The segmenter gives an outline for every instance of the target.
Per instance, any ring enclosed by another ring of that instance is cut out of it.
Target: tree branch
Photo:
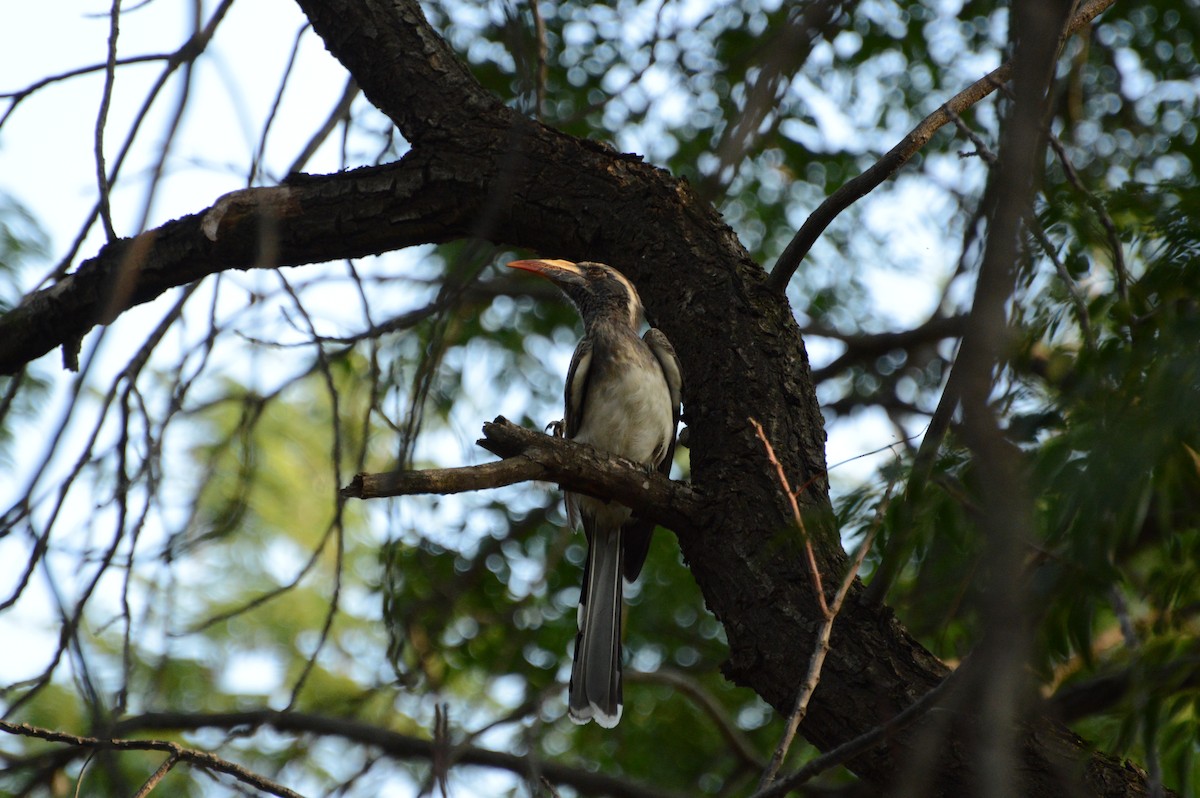
[[[129,308],[152,300],[168,290],[224,270],[297,265],[379,253],[421,243],[437,243],[465,235],[474,227],[477,205],[469,199],[475,188],[456,183],[452,173],[431,174],[432,161],[412,152],[398,163],[326,176],[299,176],[281,186],[243,189],[223,196],[206,210],[173,221],[133,238],[114,241],[56,284],[26,296],[19,305],[0,317],[0,374],[9,374],[59,345],[81,337],[98,324],[107,324]]]
[[[868,361],[898,349],[910,350],[935,344],[945,339],[961,337],[966,324],[966,315],[960,315],[948,317],[935,315],[916,327],[907,330],[849,335],[838,334],[834,331],[809,328],[804,334],[811,336],[829,337],[842,342],[847,347],[845,351],[828,364],[813,371],[813,379],[818,382],[828,379],[854,365]]]
[[[435,755],[436,742],[349,719],[292,711],[286,712],[265,709],[222,713],[160,712],[131,717],[118,722],[117,729],[123,734],[152,731],[178,731],[216,728],[229,730],[268,727],[282,733],[336,737],[377,748],[396,760],[420,759],[432,762]],[[601,773],[577,769],[552,761],[537,760],[473,746],[455,746],[451,753],[453,764],[485,766],[508,771],[526,777],[541,775],[556,784],[567,785],[585,794],[614,796],[618,798],[683,798],[678,794]]]
[[[1012,74],[1013,62],[1009,60],[953,97],[925,118],[886,154],[864,172],[848,181],[823,201],[805,222],[777,260],[766,283],[773,290],[782,292],[817,239],[830,223],[843,211],[891,177],[925,146],[936,132],[966,110],[986,97],[1009,80]],[[1066,36],[1074,35],[1113,4],[1116,0],[1091,0],[1074,15],[1066,30]]]
[[[626,671],[625,680],[632,682],[654,683],[668,685],[692,701],[714,724],[718,732],[739,761],[749,768],[761,771],[768,764],[755,748],[753,743],[737,726],[726,710],[719,702],[699,681],[683,671],[668,667],[661,667],[654,671]]]
[[[463,140],[462,129],[470,128],[485,136],[480,129],[509,128],[520,116],[483,88],[449,45],[430,26],[417,2],[363,2],[359,0],[296,0],[330,50],[354,76],[368,99],[392,120],[413,145]],[[416,76],[420,79],[397,80],[396,75]],[[354,19],[359,23],[348,27],[346,19]]]
[[[814,589],[822,615],[813,651],[809,658],[808,669],[797,693],[795,704],[787,720],[784,733],[759,781],[758,789],[762,790],[773,782],[785,758],[818,684],[822,667],[830,649],[830,636],[834,622],[853,584],[880,525],[890,497],[893,483],[889,483],[885,496],[878,506],[873,524],[841,581],[832,601],[826,601],[821,579],[802,515],[796,502],[797,491],[793,491],[786,474],[760,424],[751,418],[750,422],[763,446],[768,459],[776,472],[782,489],[791,501],[794,522],[805,538],[805,545],[814,582]]]
[[[631,508],[640,517],[654,521],[680,534],[695,527],[700,510],[699,498],[689,485],[674,481],[631,461],[600,452],[589,445],[554,437],[518,426],[501,416],[483,426],[484,438],[478,441],[479,445],[504,459],[498,462],[466,467],[392,472],[376,474],[360,473],[341,492],[344,497],[365,499],[426,493],[444,494],[493,488],[530,480],[553,481],[572,491],[617,501]]]
[[[937,685],[894,717],[810,761],[793,773],[754,793],[750,798],[773,798],[784,795],[822,772],[846,763],[932,710],[957,681],[951,673]]]
[[[303,798],[299,794],[252,771],[207,752],[187,748],[174,741],[83,737],[21,723],[16,723],[0,720],[0,730],[10,734],[66,744],[80,749],[97,750],[111,749],[116,750],[161,751],[170,753],[169,763],[175,760],[184,761],[211,770],[228,774],[240,781],[261,791],[284,798]],[[157,771],[151,778],[161,777]]]

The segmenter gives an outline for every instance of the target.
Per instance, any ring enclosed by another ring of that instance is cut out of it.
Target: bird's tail
[[[576,724],[594,720],[602,727],[612,728],[619,722],[623,707],[621,678],[620,643],[622,603],[622,527],[603,528],[597,523],[589,536],[589,551],[578,613],[579,625],[569,690],[569,716]]]

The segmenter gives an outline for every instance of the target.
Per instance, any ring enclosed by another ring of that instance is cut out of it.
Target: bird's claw
[[[546,425],[545,430],[551,434],[554,438],[563,438],[565,425],[563,420],[559,420],[553,421]]]

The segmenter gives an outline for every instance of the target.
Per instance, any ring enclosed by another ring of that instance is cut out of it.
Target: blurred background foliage
[[[495,268],[513,254],[479,244],[457,244],[340,264],[222,276],[114,323],[96,367],[74,382],[42,363],[0,383],[0,459],[15,485],[0,533],[6,566],[0,612],[35,634],[30,672],[0,687],[6,718],[90,734],[153,711],[205,713],[264,707],[328,714],[427,738],[444,712],[451,740],[630,777],[665,791],[720,795],[747,793],[780,734],[780,721],[757,697],[720,677],[724,643],[668,533],[659,532],[642,579],[628,591],[626,719],[614,732],[566,723],[563,703],[583,551],[552,485],[524,485],[484,493],[345,504],[337,492],[356,472],[478,463],[478,426],[499,414],[538,428],[559,417],[563,377],[579,324],[559,296]],[[1035,221],[1029,225],[1012,313],[1022,332],[994,392],[1037,499],[1037,538],[1029,541],[1028,567],[1040,613],[1034,671],[1047,705],[1102,750],[1142,763],[1183,796],[1200,791],[1200,578],[1200,196],[1196,184],[1200,6],[1193,0],[1119,0],[1089,31],[1065,43]],[[922,118],[1006,58],[1008,8],[987,2],[858,0],[830,4],[831,18],[799,58],[794,23],[805,6],[770,1],[436,2],[425,11],[488,88],[551,126],[637,153],[690,181],[717,205],[757,260],[768,268],[819,201],[875,161]],[[787,290],[811,351],[830,430],[861,429],[851,447],[885,454],[831,469],[846,546],[869,526],[891,478],[898,481],[864,579],[889,572],[888,604],[932,652],[954,664],[977,641],[980,558],[973,463],[951,433],[924,480],[907,482],[956,345],[952,334],[918,334],[968,311],[1005,98],[1000,92],[939,133],[897,176],[840,216],[813,249]],[[179,734],[307,794],[404,795],[435,789],[429,761],[399,761],[347,740],[253,728]],[[83,766],[45,743],[2,739],[0,790],[19,795],[69,794]],[[31,288],[50,243],[17,203],[0,204],[0,310]],[[408,146],[361,97],[339,121],[342,166],[392,161]],[[87,795],[131,794],[160,761],[150,754],[106,755],[81,776]],[[450,771],[455,794],[527,794],[518,778],[467,767]],[[161,788],[177,795],[227,794],[231,781],[175,770]],[[294,154],[246,151],[242,178],[271,184]],[[773,63],[785,77],[755,106],[755,85]],[[37,450],[53,439],[44,459],[12,456],[15,445]],[[734,130],[748,116],[762,121],[739,141]],[[829,787],[854,781],[840,770],[821,779]],[[687,451],[679,453],[674,476],[687,479]],[[915,332],[882,345],[879,333]]]

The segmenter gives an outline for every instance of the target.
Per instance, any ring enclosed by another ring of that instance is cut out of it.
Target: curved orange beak
[[[507,266],[536,274],[556,282],[564,282],[576,280],[580,277],[581,271],[577,265],[571,261],[555,259],[531,259],[509,262]]]

